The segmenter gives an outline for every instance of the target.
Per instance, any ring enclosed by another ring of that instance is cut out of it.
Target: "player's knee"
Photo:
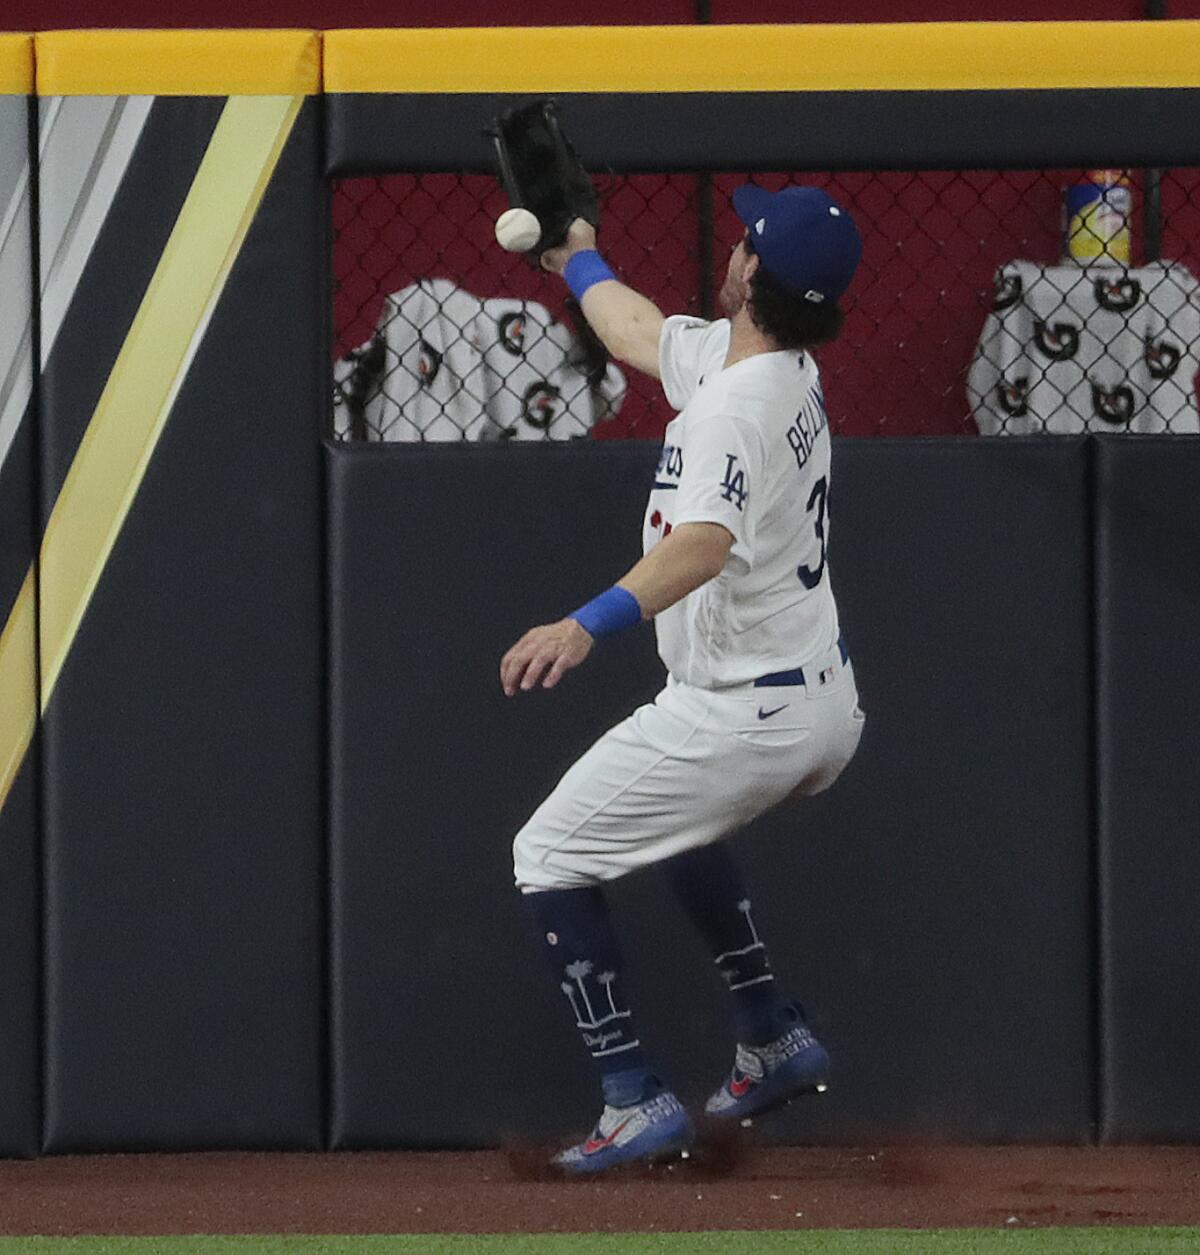
[[[580,888],[598,883],[598,878],[584,867],[573,866],[568,855],[527,826],[518,833],[513,843],[514,878],[517,888],[523,893]]]

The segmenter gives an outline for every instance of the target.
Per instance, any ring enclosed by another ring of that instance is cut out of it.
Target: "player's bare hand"
[[[505,695],[511,697],[519,691],[530,691],[541,681],[542,687],[548,689],[555,687],[564,674],[584,661],[592,649],[595,640],[575,619],[567,618],[555,623],[532,628],[504,655],[500,667],[500,679]]]
[[[542,268],[556,274],[561,274],[571,256],[578,252],[596,249],[596,230],[583,219],[575,218],[569,228],[567,237],[563,244],[542,253],[540,261]]]

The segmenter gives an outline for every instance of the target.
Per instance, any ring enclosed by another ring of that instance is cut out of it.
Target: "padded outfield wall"
[[[0,322],[0,1005],[4,1021],[0,1039],[0,1153],[29,1154],[38,1147],[40,1118],[39,1007],[38,798],[36,608],[36,540],[34,474],[36,452],[34,366],[37,328],[34,315],[33,232],[34,169],[31,159],[31,103],[33,84],[33,40],[24,35],[0,35],[0,290],[5,296]]]
[[[316,164],[320,141],[319,40],[311,32],[188,35],[146,34],[47,35],[38,39],[38,84],[43,133],[41,192],[42,333],[40,625],[44,760],[45,1004],[45,1150],[239,1146],[314,1149],[323,1143],[321,494],[316,434],[321,406],[324,218]]]
[[[0,40],[0,200],[8,196],[5,275],[26,273],[28,342],[5,377],[29,379],[0,481],[3,922],[0,1151],[491,1144],[508,1133],[554,1133],[591,1115],[588,1076],[524,931],[506,860],[513,829],[586,741],[656,685],[650,633],[612,644],[553,698],[516,704],[499,699],[494,662],[521,629],[575,604],[628,567],[654,448],[640,443],[554,447],[322,448],[328,377],[328,179],[349,172],[487,167],[479,127],[504,104],[544,92],[567,97],[583,157],[599,170],[1200,163],[1200,30],[1174,26],[769,28],[327,33],[305,32],[63,32],[37,37],[37,144],[29,125],[30,40]],[[793,973],[840,1065],[827,1101],[780,1118],[778,1137],[828,1143],[913,1137],[1074,1142],[1200,1137],[1189,1063],[1196,1046],[1190,912],[1182,887],[1200,872],[1186,714],[1200,697],[1193,655],[1196,440],[839,440],[832,565],[871,725],[859,759],[839,787],[804,810],[774,812],[741,837],[782,969]],[[619,888],[647,1033],[688,1092],[700,1092],[728,1060],[719,989],[649,874]],[[1100,54],[1119,35],[1126,57]]]

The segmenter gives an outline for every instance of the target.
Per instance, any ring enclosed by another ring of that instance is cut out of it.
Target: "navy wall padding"
[[[5,333],[0,336],[0,418],[13,422],[13,429],[0,433],[0,640],[3,644],[5,679],[24,690],[25,706],[21,712],[0,708],[0,724],[5,732],[0,749],[0,1155],[35,1155],[40,1145],[41,1064],[39,767],[36,731],[20,758],[10,758],[29,732],[30,714],[37,709],[37,686],[35,582],[30,579],[37,551],[36,490],[38,452],[37,397],[34,381],[37,346],[32,228],[35,178],[28,177],[36,161],[36,135],[33,102],[23,96],[0,95],[0,217],[5,218],[0,247]],[[8,626],[24,589],[22,633]],[[13,771],[6,796],[3,781]]]
[[[38,754],[36,733],[5,798],[0,800],[0,1082],[0,1155],[34,1155],[40,1146],[41,1065],[40,1060],[40,965],[41,931],[38,812]],[[35,554],[34,451],[35,403],[30,402],[0,468],[0,631],[4,627],[28,575]],[[27,667],[28,690],[36,702],[37,675],[33,640],[23,659],[18,653],[16,662]]]
[[[878,441],[837,443],[831,565],[869,721],[859,758],[829,795],[764,817],[739,839],[778,969],[807,1003],[836,1060],[831,1093],[778,1117],[769,1130],[788,1140],[826,1142],[921,1136],[973,1140],[1086,1141],[1093,1121],[1093,1006],[1090,865],[1090,573],[1086,441]],[[504,700],[495,675],[501,653],[530,625],[556,618],[621,575],[637,556],[640,520],[656,450],[644,445],[332,448],[328,449],[331,587],[334,1144],[342,1147],[476,1145],[583,1129],[596,1110],[589,1067],[528,931],[511,879],[509,840],[553,782],[595,735],[657,689],[661,677],[649,627],[608,642],[556,691]],[[714,970],[651,869],[614,889],[642,1031],[666,1077],[691,1099],[702,1096],[732,1060],[724,1001]]]
[[[550,1134],[563,1111],[585,1119],[589,1097],[557,1006],[544,996],[541,957],[529,943],[512,881],[510,842],[528,812],[570,761],[656,681],[656,657],[647,631],[609,642],[587,669],[569,677],[559,691],[510,702],[498,688],[499,657],[529,625],[561,616],[622,574],[637,556],[637,524],[658,451],[640,442],[503,449],[449,446],[337,448],[329,451],[332,727],[333,1023],[333,1145],[482,1145],[507,1130]]]
[[[3,1031],[0,1035],[0,1156],[31,1156],[37,1154],[40,1143],[41,1060],[40,921],[37,816],[37,745],[27,753],[0,813],[0,1005],[3,1009]]]
[[[1200,1091],[1196,1084],[1196,1061],[1200,1054],[1200,913],[1200,739],[1196,731],[1200,693],[1200,439],[1185,437],[1106,438],[1098,442],[1096,517],[1101,879],[1105,1010],[1103,1025],[1104,1138],[1111,1142],[1196,1141],[1200,1136]]]
[[[317,103],[310,100],[301,111],[66,661],[46,716],[47,1047],[46,1146],[50,1151],[241,1148],[318,1149],[323,1143],[324,954],[322,508],[320,446],[322,283],[313,261],[325,240],[321,198],[316,195]]]
[[[557,92],[565,127],[589,169],[629,171],[1028,168],[1117,164],[1192,165],[1196,157],[1195,133],[1200,121],[1200,89],[1133,88],[1127,89],[735,92]],[[328,96],[327,171],[336,176],[393,171],[493,170],[491,152],[481,130],[503,110],[529,102],[529,94],[451,93],[347,93]]]

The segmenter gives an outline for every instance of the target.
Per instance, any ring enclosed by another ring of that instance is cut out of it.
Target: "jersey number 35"
[[[797,576],[806,589],[814,589],[820,582],[823,576],[826,564],[826,540],[825,523],[827,512],[828,486],[826,477],[822,476],[814,485],[806,506],[807,511],[811,514],[815,509],[814,531],[820,545],[820,559],[815,569],[807,564],[800,564],[797,569]]]

